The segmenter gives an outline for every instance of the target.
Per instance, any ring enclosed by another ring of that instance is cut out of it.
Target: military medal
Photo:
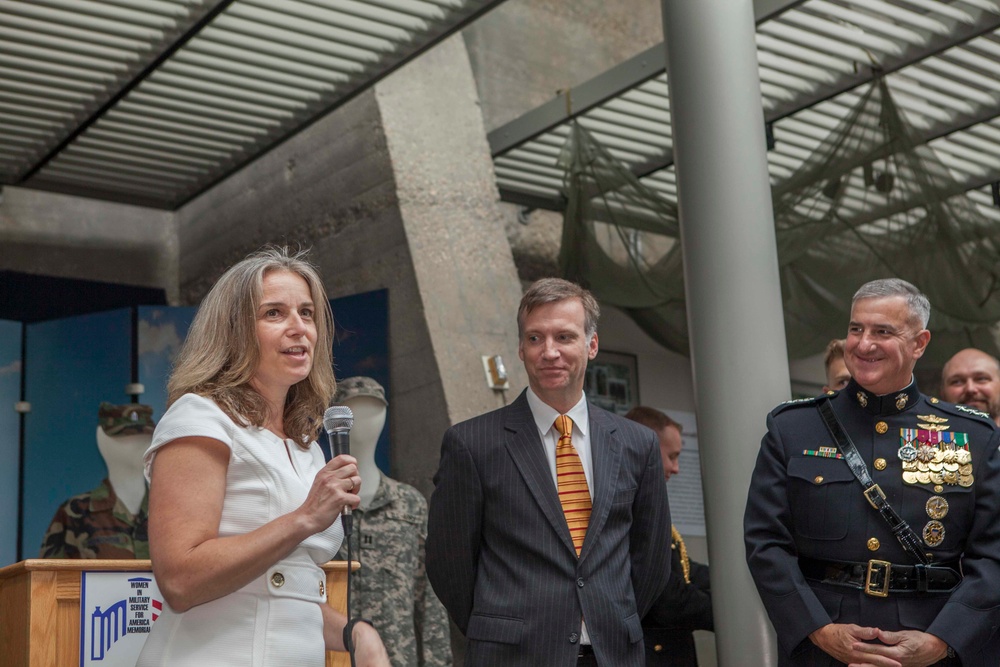
[[[918,415],[918,428],[900,428],[900,447],[897,454],[902,463],[903,482],[907,484],[934,484],[935,493],[939,492],[937,487],[960,485],[967,488],[973,484],[972,466],[967,434],[948,431],[947,419],[936,415]]]
[[[944,518],[947,514],[949,509],[949,505],[946,499],[940,496],[934,495],[926,503],[925,507],[927,514],[930,518],[935,520]]]
[[[945,527],[940,521],[932,520],[927,523],[923,529],[923,541],[930,547],[937,547],[943,542],[945,535]]]

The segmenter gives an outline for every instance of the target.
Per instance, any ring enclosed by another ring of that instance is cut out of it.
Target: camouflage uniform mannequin
[[[362,484],[360,492],[361,506],[353,512],[352,557],[361,562],[361,569],[352,576],[352,615],[370,618],[378,629],[393,664],[398,666],[451,667],[451,655],[448,618],[444,607],[433,593],[424,569],[424,542],[426,535],[427,501],[416,489],[383,475],[376,466],[374,457],[377,441],[384,426],[387,406],[383,388],[370,377],[353,377],[339,382],[335,403],[350,407],[354,414],[354,424],[351,431],[351,453],[357,458]],[[337,555],[347,559],[346,543]]]
[[[40,558],[149,559],[149,550],[147,532],[147,490],[142,471],[142,457],[150,443],[154,426],[151,407],[135,404],[117,405],[102,403],[99,409],[99,422],[96,432],[98,448],[108,468],[108,477],[94,490],[70,498],[57,510],[43,540]]]

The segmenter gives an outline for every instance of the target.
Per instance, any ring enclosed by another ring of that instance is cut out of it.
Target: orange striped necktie
[[[556,469],[558,494],[577,554],[580,554],[588,526],[592,508],[592,504],[585,474],[580,458],[571,440],[573,422],[569,416],[561,415],[555,420],[554,426],[560,435],[556,449]]]

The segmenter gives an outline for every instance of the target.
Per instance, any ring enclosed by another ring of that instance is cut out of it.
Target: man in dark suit
[[[671,554],[671,572],[667,586],[642,621],[646,651],[646,667],[697,667],[698,663],[693,630],[714,631],[714,625],[710,587],[710,574],[708,566],[689,559],[681,533],[672,527]],[[653,430],[659,441],[665,482],[679,472],[679,456],[683,447],[681,425],[663,412],[647,406],[636,406],[624,416]]]
[[[789,402],[771,411],[752,479],[744,521],[748,565],[777,634],[780,665],[819,666],[853,664],[916,667],[931,665],[996,666],[1000,650],[1000,432],[985,413],[919,394],[911,372],[928,345],[929,301],[912,285],[896,278],[867,283],[854,295],[844,357],[852,378],[844,389],[816,398]],[[887,503],[912,532],[893,518],[893,529],[875,507]],[[860,483],[852,469],[864,468],[865,484]]]
[[[582,392],[587,362],[596,356],[598,305],[588,291],[561,279],[542,279],[527,289],[518,311],[519,353],[529,377],[529,387],[509,406],[456,425],[446,432],[429,512],[426,567],[433,588],[468,641],[465,665],[509,667],[569,667],[576,665],[639,667],[645,663],[640,620],[665,585],[669,574],[669,512],[658,445],[652,432],[588,403]]]

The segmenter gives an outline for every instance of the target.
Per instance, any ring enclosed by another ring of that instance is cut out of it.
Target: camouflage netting
[[[981,213],[930,148],[917,144],[880,76],[858,98],[856,105],[793,176],[772,187],[787,341],[792,359],[821,352],[831,338],[844,336],[853,292],[867,280],[896,276],[916,284],[931,299],[933,340],[926,361],[940,364],[959,348],[972,346],[999,354],[993,328],[1000,319],[1000,227]],[[576,123],[560,158],[568,201],[559,264],[564,276],[587,285],[601,301],[622,308],[652,337],[667,348],[687,356],[688,345],[677,209],[644,185]]]

